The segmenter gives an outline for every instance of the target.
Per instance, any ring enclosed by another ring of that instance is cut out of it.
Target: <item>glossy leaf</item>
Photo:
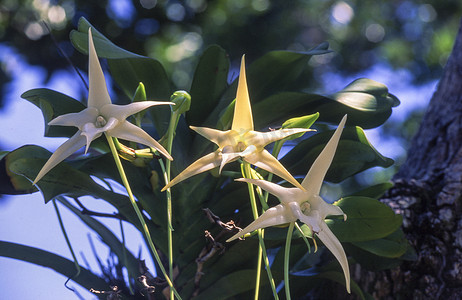
[[[264,126],[281,122],[289,116],[299,116],[320,112],[320,121],[332,123],[338,123],[343,116],[348,113],[348,124],[353,124],[367,129],[376,127],[382,124],[388,119],[392,111],[392,107],[398,106],[399,100],[393,95],[388,93],[388,89],[385,85],[369,79],[359,79],[354,81],[342,90],[334,94],[325,96],[314,94],[295,92],[286,92],[271,94],[265,99],[254,105],[254,114],[256,126]],[[275,106],[279,109],[274,110]]]
[[[352,128],[346,127],[343,132],[333,161],[326,176],[325,180],[334,183],[340,182],[353,175],[370,168],[378,166],[384,167],[388,167],[393,164],[393,160],[382,156],[369,142],[366,137],[364,132],[360,127]],[[305,174],[332,135],[334,131],[326,131],[315,135],[301,142],[296,146],[281,159],[281,163],[293,174]]]
[[[356,242],[352,242],[353,245],[376,255],[391,258],[397,258],[403,255],[406,251],[409,246],[408,242],[406,239],[402,230],[398,228],[398,230],[391,234],[383,238],[375,240],[369,241]]]
[[[70,137],[75,134],[78,128],[66,126],[53,126],[47,125],[51,120],[61,115],[69,113],[78,112],[86,108],[82,103],[68,96],[50,89],[41,88],[30,90],[22,94],[21,97],[36,105],[42,112],[45,124],[45,136],[50,137]]]
[[[347,197],[335,202],[347,216],[347,222],[342,219],[331,219],[326,221],[333,232],[341,242],[358,242],[379,239],[387,236],[396,231],[402,225],[402,216],[395,214],[391,208],[376,199],[365,197]]]
[[[229,68],[229,59],[225,51],[221,47],[214,45],[206,49],[200,58],[194,74],[193,80],[191,86],[191,92],[192,104],[190,110],[187,114],[187,120],[189,124],[197,126],[213,126],[213,124],[204,124],[204,120],[206,119],[216,106],[221,96],[228,85],[227,81]]]
[[[255,110],[257,104],[271,95],[283,92],[290,89],[294,81],[298,80],[303,73],[308,67],[308,62],[313,55],[319,55],[329,53],[328,47],[328,43],[323,43],[307,52],[280,51],[272,51],[265,54],[247,67],[247,78],[251,104],[253,108],[254,116],[259,113]],[[207,124],[225,123],[218,120],[235,97],[237,88],[238,79],[236,75],[236,78],[222,96],[220,102],[207,119]],[[270,125],[267,123],[263,124],[254,117],[256,129]],[[272,113],[280,114],[274,111],[274,105]],[[285,119],[288,119],[286,114]]]
[[[75,275],[76,271],[74,262],[55,254],[36,248],[5,241],[0,241],[0,256],[16,259],[49,268],[59,273],[68,278],[70,278]],[[93,288],[97,290],[110,290],[110,286],[105,281],[105,280],[94,274],[85,268],[81,267],[80,275],[72,279],[73,281],[87,289]]]

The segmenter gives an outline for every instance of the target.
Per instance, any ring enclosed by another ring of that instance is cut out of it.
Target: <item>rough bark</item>
[[[400,267],[382,272],[374,273],[358,269],[354,270],[353,276],[363,289],[369,292],[377,299],[462,299],[462,205],[461,201],[462,189],[462,23],[454,47],[436,91],[431,100],[418,132],[414,138],[408,153],[408,158],[393,179],[395,185],[382,200],[404,216],[403,229],[418,255],[417,261],[403,263]]]

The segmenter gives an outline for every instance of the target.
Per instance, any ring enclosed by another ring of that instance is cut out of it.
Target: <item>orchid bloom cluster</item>
[[[179,174],[162,189],[163,191],[192,176],[219,167],[220,172],[227,163],[241,159],[255,166],[275,174],[296,187],[286,188],[269,181],[245,178],[237,179],[258,186],[279,198],[282,203],[269,209],[247,227],[229,239],[228,242],[236,239],[257,229],[289,223],[299,220],[307,225],[333,254],[340,263],[345,276],[347,291],[350,292],[350,277],[347,260],[343,247],[324,221],[328,215],[343,215],[346,221],[346,216],[339,207],[325,202],[319,195],[322,183],[334,156],[346,119],[345,115],[334,134],[313,164],[305,178],[301,184],[288,172],[281,163],[264,148],[268,144],[288,137],[292,135],[306,132],[312,129],[297,128],[283,129],[267,132],[254,131],[253,120],[245,72],[245,60],[243,56],[241,63],[233,120],[231,129],[226,131],[202,127],[190,127],[195,131],[217,145],[217,150],[197,160]],[[170,102],[143,101],[124,105],[116,105],[111,102],[102,70],[94,47],[91,28],[88,32],[89,44],[89,86],[88,107],[80,112],[62,115],[50,121],[48,125],[74,126],[78,128],[78,132],[56,150],[42,168],[34,180],[34,184],[40,180],[53,168],[76,151],[84,146],[86,154],[92,141],[99,137],[104,133],[110,136],[146,145],[155,149],[171,161],[171,155],[155,140],[144,131],[126,120],[129,116],[155,105],[174,105]]]
[[[347,290],[350,294],[350,276],[347,259],[342,246],[339,241],[328,227],[324,220],[328,215],[343,215],[345,221],[347,217],[338,206],[329,204],[322,199],[319,195],[322,183],[335,154],[338,143],[346,121],[346,116],[344,116],[334,134],[326,145],[313,164],[301,184],[304,190],[297,188],[286,188],[271,182],[263,180],[243,178],[237,180],[254,184],[276,196],[280,200],[281,204],[271,208],[266,211],[257,219],[241,231],[226,241],[229,242],[238,238],[257,229],[289,223],[299,220],[307,225],[333,254],[340,263],[345,276]]]
[[[104,133],[110,136],[146,145],[155,149],[167,158],[172,160],[171,156],[161,145],[142,129],[127,121],[126,118],[147,108],[158,105],[175,105],[170,102],[148,101],[135,102],[127,105],[116,105],[111,102],[103,72],[99,62],[93,42],[91,29],[90,27],[88,32],[89,40],[89,86],[88,107],[80,112],[62,115],[50,121],[48,125],[74,126],[79,129],[71,138],[60,146],[52,155],[40,171],[34,180],[33,184],[37,183],[41,178],[53,168],[76,151],[86,145],[85,152],[87,152],[91,142],[99,137]]]

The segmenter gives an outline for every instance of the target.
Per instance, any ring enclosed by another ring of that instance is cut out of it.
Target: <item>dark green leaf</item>
[[[76,273],[76,270],[74,262],[55,254],[39,249],[14,243],[4,241],[0,241],[0,256],[16,259],[49,268],[69,278],[73,277]],[[76,278],[72,278],[73,281],[87,289],[93,288],[97,290],[110,290],[109,284],[107,284],[103,279],[82,267],[80,273]]]
[[[406,251],[408,247],[408,242],[404,235],[403,230],[399,229],[391,234],[383,238],[375,240],[358,242],[352,242],[353,245],[376,255],[391,258],[397,258],[403,255]]]
[[[326,222],[332,230],[336,237],[343,242],[356,242],[373,240],[385,237],[397,230],[401,225],[403,216],[395,214],[391,208],[377,200],[372,198],[362,197],[347,197],[335,202],[343,211],[347,216],[347,222],[342,219],[334,219],[326,220]]]
[[[257,103],[253,104],[253,109],[256,128],[260,128],[272,124],[282,122],[284,118],[300,116],[319,112],[320,116],[319,120],[325,122],[338,123],[345,114],[348,114],[348,124],[356,125],[367,129],[376,127],[384,123],[392,113],[392,107],[396,106],[399,102],[396,97],[388,93],[387,86],[369,79],[358,79],[350,84],[344,89],[334,94],[325,96],[314,94],[295,92],[285,92],[270,94],[263,100]]]
[[[331,182],[340,182],[353,175],[370,168],[378,166],[384,167],[388,167],[393,164],[393,160],[382,156],[369,142],[366,137],[364,131],[359,127],[354,128],[345,128],[342,134],[335,156],[327,174],[325,180]],[[312,164],[332,136],[334,131],[327,131],[315,135],[301,142],[281,159],[281,163],[293,174],[305,175]]]
[[[68,96],[50,89],[41,88],[39,89],[32,89],[22,94],[21,97],[36,105],[42,112],[45,123],[45,136],[50,137],[70,137],[77,131],[77,127],[61,126],[49,126],[48,123],[53,119],[64,114],[78,112],[86,108],[82,103]]]
[[[187,119],[189,124],[197,126],[204,126],[203,123],[216,106],[220,98],[224,91],[228,86],[227,79],[229,68],[229,60],[225,51],[220,46],[212,46],[205,50],[200,59],[195,71],[191,87],[191,93],[192,103],[190,111],[187,114]]]
[[[383,183],[377,184],[366,188],[350,195],[348,196],[361,196],[373,198],[378,199],[388,190],[392,187],[393,187],[393,183],[391,182],[385,182]]]
[[[223,277],[214,284],[206,289],[194,299],[217,299],[215,300],[223,299],[227,299],[234,296],[247,291],[253,289],[255,285],[255,269],[249,269],[245,270],[242,270],[235,272]]]

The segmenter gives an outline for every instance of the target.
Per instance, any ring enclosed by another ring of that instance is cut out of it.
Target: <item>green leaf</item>
[[[190,111],[186,114],[188,123],[197,126],[205,126],[204,121],[210,114],[216,106],[222,94],[228,86],[227,80],[229,69],[229,60],[225,50],[218,46],[214,45],[206,49],[200,58],[200,59],[195,71],[191,87],[191,93],[192,103]]]
[[[326,176],[325,180],[331,182],[338,183],[351,176],[367,169],[378,166],[383,167],[388,167],[393,164],[393,160],[382,156],[369,142],[366,137],[364,132],[360,127],[352,128],[346,127],[343,132],[332,163]],[[305,174],[330,139],[334,131],[326,131],[315,135],[301,142],[296,146],[281,159],[281,163],[293,174]]]
[[[11,171],[9,167],[12,162],[18,159],[22,158],[22,151],[18,149],[7,153],[0,161],[0,194],[8,194],[12,195],[25,194],[33,193],[39,191],[36,187],[32,185],[31,181],[21,175],[16,174]]]
[[[93,181],[88,175],[72,168],[67,163],[60,163],[46,174],[37,184],[41,191],[46,203],[57,196],[62,195],[72,196],[76,197],[88,195],[95,195],[106,190]],[[24,176],[32,181],[38,173],[50,156],[50,152],[38,146],[24,146],[14,151],[16,159],[9,162],[7,167],[13,173]]]
[[[328,279],[339,283],[345,286],[345,278],[343,273],[334,271],[329,271],[327,272],[323,272],[315,276],[316,277]],[[365,296],[364,296],[363,292],[357,283],[353,280],[351,280],[351,291],[359,297],[359,299],[365,300]]]
[[[320,112],[320,121],[332,123],[338,123],[345,114],[348,114],[348,124],[353,124],[367,129],[377,127],[385,122],[391,114],[392,108],[399,104],[399,100],[393,95],[388,93],[388,89],[385,85],[369,79],[358,79],[340,91],[331,95],[324,96],[315,94],[296,92],[286,92],[271,94],[263,100],[253,105],[253,109],[256,128],[268,125],[281,122],[289,116],[299,116]]]
[[[253,104],[254,105],[271,95],[287,90],[300,76],[308,67],[308,62],[313,55],[322,55],[330,52],[328,43],[323,43],[306,52],[280,51],[272,51],[265,54],[250,65],[247,73],[250,97]],[[232,87],[236,90],[236,81]]]
[[[378,199],[382,197],[384,193],[390,189],[390,188],[394,186],[392,182],[383,182],[385,183],[380,183],[366,188],[360,191],[354,193],[349,196],[361,196],[373,198]]]
[[[49,268],[69,278],[73,277],[75,275],[76,271],[74,262],[55,254],[40,249],[5,241],[0,241],[0,256],[16,259]],[[94,274],[85,268],[81,267],[80,275],[75,278],[72,278],[73,281],[87,289],[93,288],[97,290],[110,290],[109,284],[106,283],[105,280]]]
[[[246,72],[249,92],[252,106],[254,109],[259,102],[274,94],[280,93],[291,89],[295,82],[299,80],[308,67],[308,62],[313,55],[318,55],[331,52],[328,48],[328,43],[323,43],[318,46],[306,52],[280,51],[272,51],[267,53],[249,65]],[[235,99],[238,81],[236,77],[233,82],[222,96],[219,103],[210,115],[205,123],[208,124],[225,123],[219,120],[225,109],[229,109],[229,104]],[[261,122],[254,117],[256,128],[266,127],[271,124]],[[271,106],[272,110],[268,113],[276,113],[279,117],[284,118],[281,122],[287,119],[287,115],[281,116],[279,112],[275,112],[274,108],[279,106]],[[316,110],[310,113],[301,114],[301,115],[314,114]]]
[[[332,230],[336,237],[343,242],[358,242],[379,239],[388,236],[399,228],[402,222],[402,216],[395,214],[391,208],[375,199],[366,197],[347,197],[339,200],[334,204],[338,205],[347,216],[347,222],[342,219],[327,219],[326,222]]]
[[[398,258],[389,258],[375,255],[368,251],[364,250],[349,243],[343,243],[346,252],[354,258],[356,262],[357,262],[365,269],[371,271],[378,271],[392,268],[400,265],[403,260]]]
[[[21,97],[36,105],[42,112],[45,123],[45,136],[50,137],[70,137],[77,131],[77,127],[63,126],[49,126],[48,123],[53,119],[64,114],[78,112],[86,108],[82,103],[68,96],[50,89],[40,88],[30,90],[22,94]]]
[[[93,37],[96,50],[99,58],[108,58],[108,64],[113,78],[121,88],[129,99],[131,99],[141,81],[145,85],[147,100],[169,101],[172,90],[165,70],[158,60],[151,58],[135,54],[125,50],[115,45],[100,33],[94,29]],[[70,39],[76,49],[83,53],[88,53],[88,28],[92,25],[84,18],[79,19],[78,31],[74,30],[71,32]],[[156,128],[160,137],[167,130],[168,122],[170,115],[170,109],[167,105],[149,110]]]
[[[315,114],[289,119],[282,124],[282,128],[284,129],[289,128],[300,128],[309,129],[319,117],[319,113],[315,113]],[[304,135],[304,133],[298,133],[300,134],[295,134],[283,140],[291,140],[295,139]]]
[[[235,272],[223,277],[211,286],[206,289],[198,295],[195,299],[217,299],[215,300],[224,299],[228,299],[239,294],[250,290],[254,288],[255,284],[255,269],[245,269]]]
[[[399,229],[391,234],[383,238],[375,240],[370,241],[352,242],[353,245],[376,255],[391,258],[397,258],[403,255],[406,251],[408,247],[408,242],[404,235],[403,230]]]

